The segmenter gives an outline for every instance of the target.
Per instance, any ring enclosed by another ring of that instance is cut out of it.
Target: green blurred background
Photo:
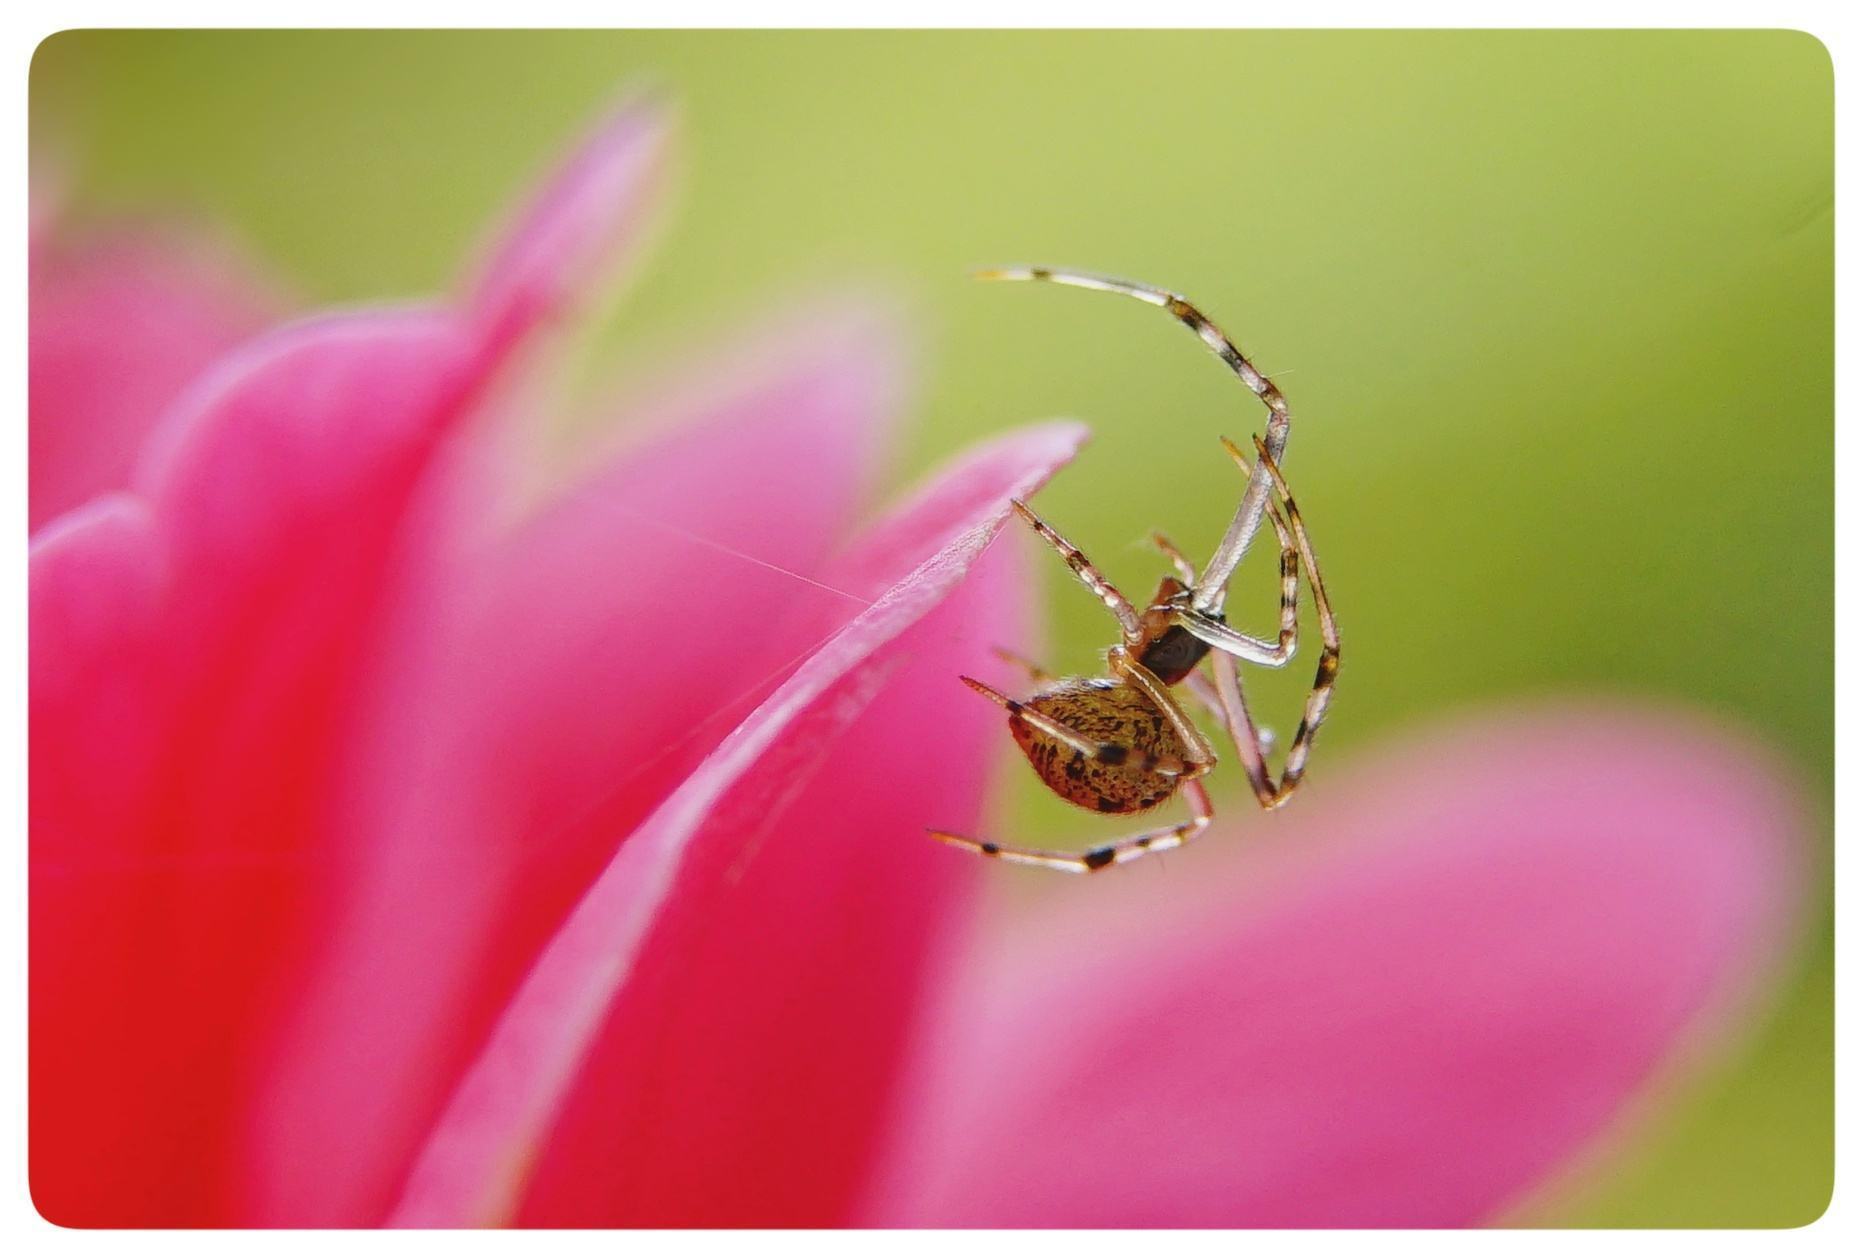
[[[1260,411],[1181,329],[1144,307],[1084,293],[964,284],[969,267],[1017,259],[1087,267],[1176,286],[1204,306],[1289,393],[1297,419],[1288,464],[1350,634],[1350,682],[1322,755],[1348,754],[1414,719],[1475,703],[1554,693],[1649,695],[1717,713],[1775,745],[1820,802],[1819,888],[1802,953],[1756,1034],[1604,1168],[1520,1210],[1519,1222],[1624,1225],[1789,1225],[1811,1221],[1829,1201],[1832,1160],[1832,1015],[1828,832],[1833,769],[1833,85],[1825,48],[1795,32],[1454,33],[72,33],[42,44],[31,72],[35,156],[61,156],[72,211],[177,209],[227,222],[305,298],[323,303],[426,293],[447,284],[489,219],[626,84],[647,73],[674,91],[687,116],[682,187],[658,254],[600,344],[673,343],[846,280],[900,292],[925,338],[902,479],[983,434],[1056,413],[1089,419],[1097,439],[1043,505],[1119,581],[1148,589],[1160,569],[1140,543],[1152,526],[1203,552],[1233,507],[1238,479],[1213,442],[1257,427]],[[1083,668],[1107,636],[1102,614],[1051,569],[1055,660]],[[1017,774],[1019,832],[1058,837],[1072,818]],[[1296,712],[1303,675],[1260,684],[1270,711]],[[1273,581],[1259,552],[1262,619],[1271,613]]]

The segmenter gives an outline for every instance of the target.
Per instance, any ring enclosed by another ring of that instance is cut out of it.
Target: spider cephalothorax
[[[1058,678],[1015,656],[1039,688],[1028,700],[1017,700],[967,676],[964,682],[1008,711],[1011,734],[1045,784],[1063,799],[1094,811],[1121,814],[1149,811],[1183,791],[1191,807],[1189,819],[1076,853],[1015,847],[934,830],[934,837],[993,858],[1073,872],[1088,872],[1183,844],[1207,827],[1212,811],[1201,779],[1216,762],[1215,750],[1174,697],[1171,687],[1182,684],[1225,725],[1262,808],[1279,808],[1301,783],[1314,736],[1329,705],[1340,658],[1337,625],[1303,522],[1277,462],[1286,444],[1289,414],[1285,399],[1208,319],[1177,294],[1129,282],[1041,267],[984,273],[984,278],[1045,281],[1129,295],[1164,308],[1198,335],[1268,407],[1267,437],[1257,439],[1254,465],[1226,438],[1223,445],[1247,478],[1247,488],[1227,531],[1200,575],[1172,542],[1158,534],[1152,540],[1174,567],[1143,612],[1135,608],[1080,551],[1019,500],[1013,504],[1018,515],[1056,551],[1117,620],[1122,640],[1108,651],[1105,678]],[[1323,642],[1315,680],[1278,781],[1267,770],[1263,746],[1242,694],[1236,660],[1279,669],[1290,661],[1296,648],[1299,577],[1303,569],[1313,596]],[[1257,638],[1229,627],[1222,613],[1229,580],[1266,514],[1280,543],[1280,616],[1276,639]]]

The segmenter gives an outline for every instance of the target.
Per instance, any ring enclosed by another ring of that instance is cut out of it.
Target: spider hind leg
[[[1212,818],[1209,797],[1201,782],[1192,778],[1182,785],[1193,815],[1176,824],[1150,829],[1076,853],[1008,845],[944,831],[930,830],[931,836],[950,845],[1009,863],[1073,873],[1089,873],[1185,845],[1207,828]]]

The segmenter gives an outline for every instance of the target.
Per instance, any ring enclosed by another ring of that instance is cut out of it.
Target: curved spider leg
[[[1129,765],[1170,778],[1184,780],[1200,776],[1214,760],[1202,761],[1157,756],[1145,753],[1134,756],[1135,749],[1125,744],[1095,740],[969,676],[963,676],[959,679],[972,689],[1008,711],[1013,719],[1068,746],[1099,763],[1111,765]]]
[[[1019,499],[1012,499],[1011,504],[1016,513],[1045,541],[1057,551],[1082,583],[1102,601],[1118,622],[1123,636],[1127,642],[1137,641],[1141,633],[1139,614],[1128,599],[1112,584],[1082,552]]]
[[[1322,654],[1300,724],[1289,746],[1287,758],[1278,781],[1266,767],[1264,737],[1252,721],[1241,686],[1234,656],[1220,651],[1208,658],[1215,678],[1213,688],[1195,675],[1190,679],[1193,691],[1210,703],[1207,691],[1214,690],[1214,708],[1236,746],[1258,803],[1268,811],[1282,806],[1301,783],[1315,734],[1327,711],[1338,668],[1339,644],[1337,625],[1299,513],[1278,467],[1269,458],[1264,460],[1288,513],[1300,557],[1312,586],[1322,634]]]
[[[1177,576],[1186,587],[1194,587],[1196,583],[1195,569],[1181,550],[1162,532],[1154,531],[1150,536],[1150,541],[1171,563]]]
[[[1222,723],[1240,750],[1246,746],[1237,731],[1242,726],[1230,723],[1217,684],[1198,671],[1185,678],[1187,686],[1206,710]],[[1272,756],[1279,742],[1276,731],[1249,718],[1245,726],[1253,731],[1253,742],[1262,758]],[[1209,661],[1211,668],[1223,656],[1217,652]],[[1240,710],[1243,716],[1249,715],[1245,699]],[[1236,685],[1237,698],[1242,698],[1239,680]]]
[[[1271,501],[1266,508],[1280,546],[1280,612],[1277,640],[1271,642],[1241,632],[1192,608],[1178,612],[1173,618],[1195,637],[1221,652],[1267,667],[1281,667],[1291,660],[1298,646],[1298,597],[1299,555],[1297,542],[1280,510]],[[1222,444],[1244,473],[1252,477],[1253,469],[1237,447],[1223,437]]]
[[[1207,791],[1199,780],[1188,779],[1183,787],[1192,815],[1184,821],[1131,835],[1078,853],[1012,846],[936,830],[927,831],[935,838],[950,845],[1013,864],[1042,867],[1072,873],[1090,873],[1143,856],[1183,846],[1207,828],[1213,816]]]
[[[1268,749],[1262,733],[1254,723],[1242,691],[1235,658],[1219,652],[1208,658],[1215,679],[1214,684],[1197,677],[1208,697],[1206,701],[1224,726],[1236,748],[1248,781],[1259,805],[1265,810],[1277,809],[1285,797],[1267,764]]]
[[[1273,807],[1274,788],[1266,759],[1271,750],[1268,734],[1254,724],[1241,689],[1234,657],[1217,651],[1208,658],[1209,667],[1217,674],[1214,683],[1200,672],[1194,672],[1184,679],[1190,690],[1224,727],[1236,749],[1247,779],[1260,805],[1265,809]]]
[[[1322,644],[1314,681],[1308,695],[1301,720],[1291,740],[1273,805],[1277,807],[1289,797],[1302,780],[1314,737],[1328,710],[1339,667],[1340,641],[1336,619],[1303,522],[1285,478],[1264,442],[1258,436],[1255,440],[1259,465],[1268,472],[1287,515],[1313,596]]]
[[[1297,788],[1303,776],[1314,733],[1325,714],[1338,664],[1339,650],[1337,627],[1301,518],[1280,470],[1270,458],[1263,461],[1284,503],[1292,529],[1275,511],[1275,520],[1283,545],[1283,588],[1285,604],[1291,531],[1291,549],[1308,571],[1321,624],[1323,649],[1314,687],[1279,781],[1268,770],[1265,759],[1270,749],[1269,735],[1254,724],[1242,689],[1235,659],[1249,657],[1219,649],[1209,657],[1214,684],[1195,673],[1186,679],[1193,693],[1221,720],[1236,748],[1255,796],[1264,809],[1277,809]],[[1245,456],[1226,438],[1222,444],[1246,475],[1253,472]],[[1257,438],[1257,453],[1266,453]]]
[[[1267,445],[1277,462],[1285,451],[1291,417],[1288,405],[1280,390],[1247,359],[1224,332],[1181,295],[1161,288],[1088,273],[1044,267],[1008,267],[975,272],[977,279],[1009,281],[1041,281],[1128,296],[1162,308],[1192,330],[1268,408]],[[1193,591],[1193,606],[1207,614],[1219,610],[1225,599],[1228,582],[1258,530],[1270,493],[1270,482],[1265,473],[1252,477],[1236,512]]]

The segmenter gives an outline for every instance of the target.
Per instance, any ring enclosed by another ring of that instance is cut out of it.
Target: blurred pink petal
[[[351,696],[345,684],[367,642],[365,634],[402,560],[400,525],[439,436],[463,422],[488,369],[449,321],[436,313],[340,315],[301,324],[254,343],[211,375],[137,477],[169,548],[170,669],[177,702],[176,750],[187,757],[178,842],[196,847],[273,848],[289,844],[281,830],[306,824],[331,733]]]
[[[845,1206],[890,1096],[893,1062],[934,937],[975,872],[923,843],[916,812],[940,797],[963,812],[976,807],[979,757],[998,722],[951,685],[951,671],[995,634],[1014,633],[1015,590],[998,574],[965,587],[963,602],[945,605],[1006,515],[1008,496],[1029,493],[1075,450],[1081,431],[1061,424],[1005,438],[968,459],[832,570],[834,583],[879,600],[846,624],[739,727],[618,851],[532,969],[426,1144],[394,1220],[403,1224],[476,1223],[511,1218],[548,1223],[833,1219]],[[757,1175],[733,1183],[733,1168],[754,1168]],[[873,779],[904,764],[912,774]]]
[[[613,290],[607,271],[643,245],[648,215],[661,199],[672,124],[671,109],[654,95],[642,94],[615,108],[556,171],[540,192],[503,231],[474,282],[468,303],[493,341],[572,311],[580,299]]]
[[[54,873],[76,860],[110,864],[133,857],[144,836],[134,823],[149,804],[154,781],[158,687],[154,670],[167,561],[143,504],[128,495],[112,493],[66,515],[35,538],[30,552],[31,806],[34,873]],[[59,921],[57,914],[35,915],[35,926]],[[108,775],[87,771],[98,763],[112,766]],[[60,957],[56,949],[47,950],[48,963]]]
[[[1700,1044],[1778,952],[1797,894],[1802,817],[1753,749],[1678,719],[1606,709],[1486,722],[1441,733],[1313,788],[1292,811],[1223,828],[1164,865],[1052,889],[1052,909],[981,952],[921,1047],[922,1076],[867,1219],[882,1224],[981,1226],[1450,1226],[1482,1223],[1586,1148],[1678,1047]]]
[[[247,344],[195,382],[144,446],[133,478],[164,565],[149,654],[150,719],[125,732],[138,746],[61,747],[72,779],[114,776],[118,758],[154,764],[153,787],[129,834],[85,834],[86,814],[35,818],[35,852],[65,879],[66,904],[133,897],[145,928],[135,935],[80,936],[52,922],[45,934],[71,953],[33,958],[32,1186],[41,1212],[65,1224],[201,1223],[237,1217],[231,1147],[243,1096],[267,1064],[254,1043],[279,1012],[308,940],[320,935],[322,847],[336,757],[360,710],[356,684],[399,592],[435,551],[437,539],[408,526],[427,477],[441,438],[461,432],[523,333],[553,312],[540,299],[486,333],[480,322],[437,311],[366,312],[313,319]],[[72,583],[94,606],[60,597],[61,615],[81,621],[131,597],[93,583]],[[568,294],[548,255],[506,266],[509,283],[535,281],[555,299]],[[88,711],[34,706],[34,736],[86,723]],[[587,244],[614,222],[575,204],[576,238]],[[113,845],[137,854],[128,867],[90,855]],[[57,657],[34,655],[34,691]],[[530,230],[551,230],[549,204],[530,217]],[[98,1009],[99,993],[123,993],[120,1002]],[[99,1109],[96,1097],[121,1099],[120,1108]]]
[[[130,972],[94,959],[131,955],[160,906],[146,902],[137,873],[150,837],[137,826],[155,786],[152,650],[164,562],[145,510],[126,495],[110,495],[65,516],[35,538],[30,561],[30,1051],[32,1060],[34,1196],[43,1211],[73,1201],[108,1200],[122,1190],[107,1135],[135,1124],[147,1103],[135,1076],[106,1068],[48,1090],[44,1062],[87,1064],[104,1044],[123,1049],[116,1012],[135,993]],[[54,1182],[40,1183],[41,1163],[60,1171]],[[108,774],[88,771],[98,763],[112,766]],[[53,1112],[38,1109],[41,1100],[58,1104]]]
[[[680,414],[663,402],[654,413],[670,433],[622,456],[514,532],[457,557],[401,635],[349,770],[359,785],[329,852],[340,893],[305,1002],[283,1033],[280,1067],[254,1115],[255,1196],[266,1217],[297,1223],[382,1216],[422,1134],[531,960],[624,837],[823,635],[812,606],[844,615],[859,602],[809,583],[865,495],[891,418],[895,349],[870,319],[789,331],[779,360],[738,345],[715,374],[731,382]],[[358,1123],[373,1135],[358,1149]]]
[[[191,379],[209,363],[262,325],[279,304],[224,249],[171,232],[121,230],[68,243],[51,239],[36,243],[32,253],[29,323],[29,519],[32,530],[99,493],[127,487],[130,469],[142,440]]]
[[[55,1025],[94,1005],[96,991],[124,990],[106,1033],[85,1040],[33,1078],[37,1112],[65,1115],[99,1089],[137,1099],[100,1131],[53,1122],[34,1123],[34,1184],[41,1206],[68,1220],[50,1200],[80,1170],[113,1176],[109,1207],[139,1221],[200,1219],[216,1211],[223,1142],[246,1061],[244,1038],[301,922],[307,839],[315,820],[331,736],[344,717],[345,677],[385,578],[399,506],[418,472],[420,450],[464,396],[466,354],[438,320],[417,316],[355,316],[287,330],[248,349],[178,412],[180,440],[145,480],[150,512],[166,565],[150,652],[152,718],[133,729],[144,743],[65,762],[74,777],[114,777],[119,757],[155,764],[156,783],[132,830],[111,840],[138,855],[129,870],[83,860],[107,841],[59,821],[45,826],[67,875],[117,888],[136,880],[148,930],[116,949],[103,940],[72,939],[78,955],[33,973],[36,981],[70,963],[83,978],[60,990],[35,983],[35,1020]],[[50,727],[96,719],[82,709],[38,714]]]

